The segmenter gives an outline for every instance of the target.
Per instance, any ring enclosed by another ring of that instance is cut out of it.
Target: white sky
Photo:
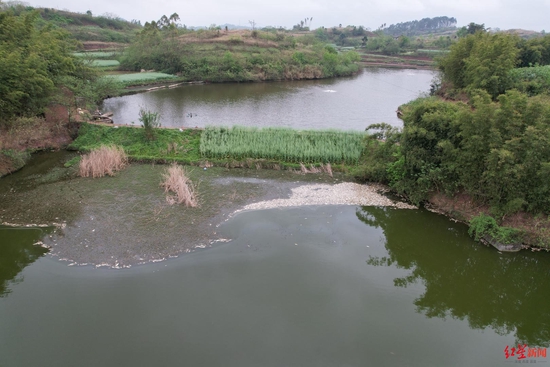
[[[486,27],[506,29],[519,28],[538,31],[545,30],[550,32],[550,0],[362,0],[275,0],[265,1],[243,0],[196,0],[192,1],[160,0],[27,0],[34,7],[46,7],[81,12],[91,10],[94,15],[111,13],[127,20],[135,19],[144,22],[158,19],[163,15],[169,15],[175,12],[180,16],[182,24],[190,26],[207,26],[213,24],[222,24],[249,25],[249,20],[254,20],[259,28],[267,25],[289,27],[308,17],[313,17],[312,28],[342,25],[362,25],[374,30],[384,23],[388,25],[428,17],[445,16],[457,18],[459,27],[471,22],[484,23]]]

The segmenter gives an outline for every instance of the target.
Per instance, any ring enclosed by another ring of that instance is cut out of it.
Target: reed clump
[[[163,175],[163,181],[161,184],[167,194],[166,199],[170,205],[176,204],[183,204],[189,207],[198,207],[198,201],[194,185],[189,178],[184,168],[179,165],[174,163],[166,169],[166,171]],[[171,191],[174,195],[169,194]]]
[[[83,156],[80,160],[79,168],[80,176],[85,177],[94,177],[92,178],[102,177],[106,175],[113,176],[118,171],[122,170],[128,163],[128,158],[123,148],[114,145],[106,146],[104,145]]]
[[[246,159],[273,159],[286,162],[311,164],[328,162],[353,164],[357,163],[363,151],[365,133],[354,131],[320,130],[306,130],[302,131],[285,128],[264,128],[262,129],[236,126],[231,128],[221,127],[209,127],[204,130],[201,137],[200,151],[203,157],[222,159],[230,158],[239,160]]]

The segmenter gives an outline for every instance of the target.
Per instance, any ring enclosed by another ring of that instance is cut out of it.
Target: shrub
[[[469,234],[477,241],[483,239],[483,237],[488,236],[504,244],[509,244],[521,242],[521,233],[519,230],[512,228],[499,226],[493,217],[481,214],[470,220]]]
[[[127,164],[128,160],[123,148],[112,145],[113,146],[103,146],[90,152],[90,153],[83,156],[80,160],[80,175],[83,177],[102,177],[106,175],[113,176],[117,170],[118,171],[124,168]]]
[[[145,130],[146,139],[150,141],[154,139],[154,133],[153,129],[161,126],[160,121],[160,114],[156,112],[153,112],[143,108],[141,108],[139,114],[139,120],[142,124]]]
[[[167,202],[171,205],[176,204],[174,203],[183,204],[189,207],[198,207],[198,201],[195,189],[184,168],[175,163],[166,169],[166,171],[163,175],[164,180],[161,184],[167,194],[172,191],[176,195],[167,195],[166,198]]]

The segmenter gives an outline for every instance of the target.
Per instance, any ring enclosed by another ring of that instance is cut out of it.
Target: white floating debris
[[[345,182],[334,185],[324,184],[307,184],[293,188],[289,198],[264,201],[250,204],[235,212],[233,214],[243,211],[289,207],[296,207],[312,205],[349,205],[374,206],[395,207],[401,209],[416,209],[416,207],[405,203],[393,201],[377,192],[377,186],[373,185],[364,185],[348,182]]]

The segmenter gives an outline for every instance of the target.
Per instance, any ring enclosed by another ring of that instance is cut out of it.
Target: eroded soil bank
[[[189,208],[178,205],[169,206],[160,184],[162,174],[167,166],[146,164],[133,164],[116,176],[97,179],[75,177],[75,167],[65,168],[62,164],[72,157],[70,153],[58,152],[48,158],[36,156],[32,165],[0,181],[1,202],[0,223],[12,225],[56,225],[57,229],[43,240],[43,245],[51,248],[51,254],[72,264],[84,264],[119,268],[164,259],[209,246],[218,241],[228,241],[217,234],[217,227],[234,213],[247,210],[288,206],[338,204],[392,206],[394,202],[376,192],[377,187],[342,182],[340,178],[317,174],[303,175],[286,171],[212,168],[206,169],[192,168],[189,175],[198,188],[200,203],[199,208]]]

